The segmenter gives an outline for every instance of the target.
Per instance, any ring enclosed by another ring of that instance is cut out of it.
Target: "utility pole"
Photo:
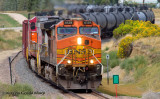
[[[145,0],[143,0],[143,8],[144,6]]]

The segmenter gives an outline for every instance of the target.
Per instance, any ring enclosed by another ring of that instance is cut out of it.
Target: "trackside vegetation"
[[[107,72],[107,67],[106,69],[107,65],[106,54],[109,54],[110,58],[108,63],[109,67],[110,68],[114,68],[115,66],[119,66],[120,62],[120,60],[117,55],[117,51],[111,51],[108,53],[104,53],[106,52],[102,51],[102,63],[105,67],[104,72]]]
[[[158,25],[150,23],[151,22],[136,21],[128,20],[124,23],[126,24],[121,24],[118,28],[113,31],[113,35],[117,40],[114,46],[110,48],[110,52],[106,51],[107,52],[102,53],[102,62],[106,67],[106,59],[105,57],[107,53],[110,54],[114,52],[114,56],[110,55],[110,62],[112,62],[117,63],[113,61],[115,60],[115,59],[119,61],[115,66],[120,66],[121,70],[120,71],[120,83],[118,86],[118,95],[123,96],[143,97],[142,96],[142,94],[148,91],[160,92],[160,78],[159,80],[160,70],[160,42],[160,28]],[[105,79],[102,80],[102,86],[101,86],[96,90],[115,96],[115,86],[113,85],[112,78],[110,78],[110,83],[111,84],[107,85],[107,80]],[[109,62],[110,66],[111,71],[112,70],[111,65]]]
[[[138,21],[128,20],[124,23],[126,24],[122,23],[117,29],[116,28],[113,32],[114,37],[117,39],[121,38],[126,35],[129,34],[131,35],[129,36],[128,36],[122,39],[119,44],[118,53],[117,52],[118,57],[123,58],[129,57],[128,52],[132,51],[131,50],[131,47],[133,46],[131,46],[133,42],[141,38],[149,37],[153,37],[160,36],[160,28],[159,26],[148,21],[147,22],[136,20]]]
[[[0,14],[0,21],[1,25],[0,23],[0,28],[13,27],[20,27],[21,25],[16,21],[6,14]]]
[[[16,99],[47,99],[44,97],[38,97],[38,98],[34,95],[32,94],[34,91],[32,87],[33,86],[31,86],[27,84],[22,84],[16,83],[15,85],[11,85],[5,84],[0,83],[0,99],[15,99],[16,96]]]
[[[16,49],[22,46],[22,33],[21,32],[17,32],[13,30],[3,30],[5,31],[0,31],[0,50],[7,50]]]
[[[16,94],[16,93],[20,92],[19,93],[23,92],[26,93],[33,92],[33,88],[30,86],[26,84],[18,84],[12,85],[4,84],[0,83],[0,94],[1,92],[0,97],[2,99],[12,99],[10,98],[14,96],[18,96],[21,94]],[[32,96],[28,94],[29,96],[28,97],[30,97]],[[26,96],[23,95],[23,97],[26,97]],[[20,99],[22,99],[21,97]]]

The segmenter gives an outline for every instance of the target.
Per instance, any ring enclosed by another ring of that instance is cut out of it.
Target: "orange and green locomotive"
[[[103,66],[101,63],[101,45],[100,30],[100,26],[91,21],[78,18],[74,18],[66,20],[66,19],[58,17],[59,16],[36,16],[31,19],[25,20],[23,23],[23,54],[29,64],[29,67],[39,75],[46,78],[47,79],[52,81],[58,85],[62,86],[66,89],[95,89],[101,84],[102,78]]]

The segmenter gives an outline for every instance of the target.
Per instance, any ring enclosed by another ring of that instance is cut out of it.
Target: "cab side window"
[[[33,21],[31,24],[31,30],[34,30],[35,28],[35,23]]]

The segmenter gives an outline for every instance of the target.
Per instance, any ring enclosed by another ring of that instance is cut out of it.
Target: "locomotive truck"
[[[66,89],[96,89],[101,83],[102,78],[103,66],[101,63],[101,49],[100,26],[95,23],[92,21],[86,20],[79,18],[65,19],[58,16],[36,16],[31,19],[25,20],[24,19],[23,26],[23,54],[27,61],[29,65],[29,67],[39,75],[55,83],[59,86],[61,86],[65,88]]]

